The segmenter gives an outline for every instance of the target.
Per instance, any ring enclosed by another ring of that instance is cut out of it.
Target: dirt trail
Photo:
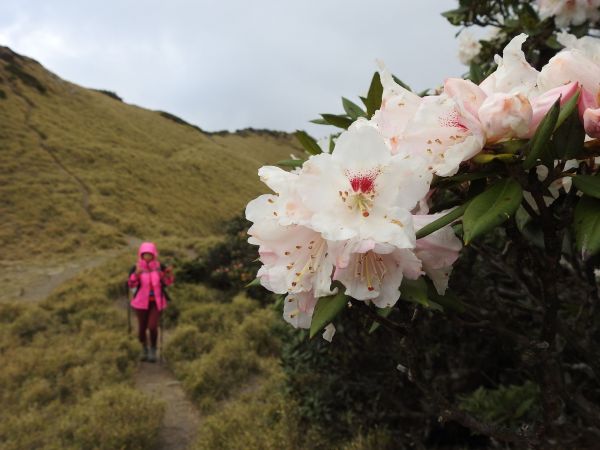
[[[184,450],[193,442],[200,424],[200,415],[195,407],[186,396],[179,381],[174,376],[162,363],[141,363],[136,374],[136,387],[141,391],[154,398],[164,401],[166,405],[165,413],[159,435],[158,450]]]
[[[31,302],[38,302],[48,297],[57,287],[75,277],[85,270],[99,266],[113,258],[126,249],[137,250],[142,240],[135,236],[127,235],[124,237],[127,247],[112,250],[100,251],[95,254],[76,257],[71,256],[62,260],[39,262],[19,262],[0,260],[0,281],[4,287],[0,294],[0,301],[7,300],[19,300]]]

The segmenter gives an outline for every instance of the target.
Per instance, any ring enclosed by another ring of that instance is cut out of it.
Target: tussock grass
[[[163,405],[146,397],[135,389],[132,382],[132,376],[137,365],[138,344],[126,335],[125,313],[116,306],[115,298],[108,295],[108,287],[123,282],[123,268],[128,255],[84,273],[68,283],[48,299],[38,304],[26,304],[14,302],[0,303],[0,405],[0,441],[3,449],[45,448],[80,449],[150,448],[154,443],[163,413]]]
[[[265,190],[255,173],[261,165],[283,159],[300,148],[292,136],[280,133],[247,132],[240,134],[211,135],[172,120],[161,113],[121,102],[103,92],[84,88],[62,80],[34,61],[0,49],[0,76],[5,97],[0,98],[0,204],[3,218],[0,228],[0,246],[3,250],[2,259],[25,260],[36,255],[74,252],[79,250],[114,247],[115,240],[127,234],[154,240],[165,237],[210,235],[218,232],[222,223],[243,208],[246,202]]]

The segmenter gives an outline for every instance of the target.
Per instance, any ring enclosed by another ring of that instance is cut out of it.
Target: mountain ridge
[[[292,135],[281,131],[247,129],[234,132],[206,132],[170,113],[150,110],[123,102],[117,95],[108,91],[85,88],[64,80],[32,59],[0,45],[0,208],[3,218],[0,228],[0,245],[5,250],[0,260],[26,260],[34,255],[63,254],[97,248],[112,248],[130,235],[153,240],[174,236],[190,238],[219,233],[223,222],[241,212],[246,202],[265,190],[255,173],[260,166],[273,163],[302,151]]]

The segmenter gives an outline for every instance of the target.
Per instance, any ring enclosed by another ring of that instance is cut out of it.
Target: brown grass
[[[153,240],[170,236],[198,237],[218,232],[222,221],[237,214],[251,198],[264,191],[256,174],[258,167],[287,157],[299,148],[290,135],[253,132],[238,134],[210,135],[171,120],[158,112],[123,103],[95,90],[86,89],[60,79],[32,60],[11,54],[7,48],[0,48],[0,87],[7,95],[0,99],[0,205],[3,220],[0,224],[0,260],[29,260],[32,256],[74,252],[83,249],[112,248],[125,233]],[[8,70],[15,65],[19,66],[19,73]],[[39,91],[36,82],[44,86],[44,92]],[[21,74],[34,77],[35,84]]]

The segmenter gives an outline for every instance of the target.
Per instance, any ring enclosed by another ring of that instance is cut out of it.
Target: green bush
[[[155,444],[164,411],[164,405],[149,398],[144,394],[130,387],[120,385],[111,387],[95,392],[88,400],[81,402],[71,415],[62,432],[67,436],[72,437],[73,444],[79,449],[105,449],[110,450],[123,448],[144,450],[150,448]]]
[[[257,355],[249,349],[246,343],[241,340],[227,339],[216,343],[211,352],[200,359],[194,361],[187,365],[183,378],[185,388],[199,404],[203,409],[208,410],[218,401],[227,398],[233,389],[243,384],[253,375],[258,373],[260,365]]]
[[[178,361],[191,361],[210,351],[214,347],[215,336],[211,333],[201,333],[195,325],[181,325],[174,330],[168,339],[165,352],[167,360]]]

